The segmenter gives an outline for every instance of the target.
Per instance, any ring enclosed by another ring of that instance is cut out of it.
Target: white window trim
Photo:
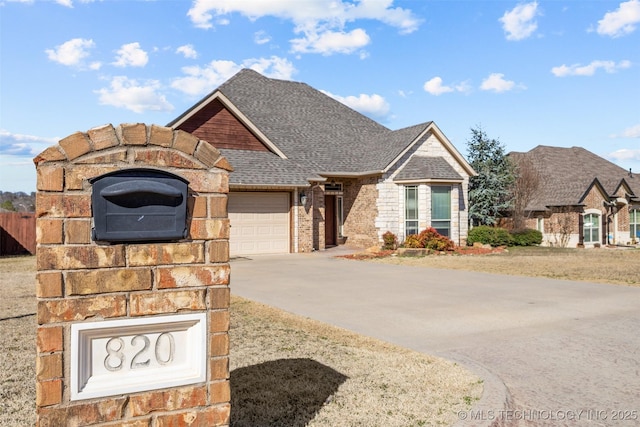
[[[417,230],[419,233],[420,225],[420,204],[419,190],[420,186],[412,184],[413,185],[404,185],[402,190],[404,203],[403,206],[403,215],[404,219],[403,224],[403,231],[405,240],[408,236],[407,229],[407,221],[415,221],[417,224]],[[407,219],[407,202],[407,188],[415,188],[416,208],[417,214],[415,219]]]
[[[435,183],[429,186],[429,192],[431,193],[430,202],[430,216],[429,220],[433,228],[433,221],[449,221],[449,237],[451,236],[453,227],[453,219],[452,217],[454,212],[453,199],[453,186],[451,185]],[[449,219],[439,218],[433,218],[433,188],[436,187],[449,188]]]
[[[586,209],[584,213],[582,214],[583,218],[583,225],[582,230],[584,243],[589,244],[602,243],[602,218],[603,214],[601,210],[597,209],[589,208],[591,209]],[[595,241],[590,241],[592,240],[587,241],[584,231],[584,218],[588,215],[595,215],[599,217],[598,222],[598,239]]]
[[[344,204],[343,196],[336,196],[336,216],[338,232],[338,238],[344,238],[344,211],[343,202]]]
[[[630,206],[629,211],[629,224],[630,238],[635,241],[637,241],[638,237],[631,232],[631,226],[635,224],[636,230],[636,234],[640,229],[640,206],[637,206],[633,205],[635,206]],[[636,212],[636,216],[635,221],[637,222],[632,222],[631,215],[634,211]]]

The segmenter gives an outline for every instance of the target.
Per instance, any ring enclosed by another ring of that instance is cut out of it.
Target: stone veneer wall
[[[379,241],[382,241],[382,236],[386,231],[390,231],[397,235],[400,242],[405,239],[404,232],[404,185],[399,185],[393,182],[394,178],[414,154],[431,157],[443,157],[456,171],[463,179],[463,183],[422,183],[418,184],[419,218],[419,230],[431,226],[431,194],[430,189],[431,185],[451,185],[451,201],[452,205],[451,214],[451,239],[458,245],[466,245],[468,230],[468,195],[469,175],[433,132],[428,132],[415,147],[404,155],[391,170],[386,173],[377,185],[379,194],[378,203],[378,215],[375,222],[379,236]]]
[[[138,124],[125,124],[115,127],[108,125],[73,134],[43,152],[34,159],[37,171],[37,350],[36,405],[38,426],[82,426],[86,425],[159,427],[164,426],[216,426],[228,424],[230,414],[229,355],[229,222],[227,215],[228,172],[232,170],[225,158],[210,144],[184,132],[161,126]],[[70,402],[70,327],[75,322],[138,318],[178,313],[207,313],[207,380],[200,384]],[[134,167],[146,167],[165,170],[189,180],[188,221],[189,236],[181,242],[101,245],[91,241],[92,220],[90,179],[108,172]]]

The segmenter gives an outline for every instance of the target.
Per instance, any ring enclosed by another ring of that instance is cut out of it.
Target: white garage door
[[[289,193],[245,192],[231,192],[229,196],[228,211],[231,224],[230,245],[230,256],[257,254],[289,253]]]

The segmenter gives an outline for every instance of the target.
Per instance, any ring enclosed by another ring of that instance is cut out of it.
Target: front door
[[[335,246],[337,237],[336,218],[336,196],[330,195],[325,195],[325,246]]]

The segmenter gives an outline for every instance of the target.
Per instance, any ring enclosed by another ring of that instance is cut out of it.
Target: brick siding
[[[37,351],[36,404],[37,426],[86,425],[106,425],[155,427],[178,425],[223,426],[229,423],[230,409],[228,316],[230,271],[228,246],[229,228],[226,206],[230,165],[213,146],[186,133],[161,126],[138,124],[124,124],[117,127],[108,125],[73,134],[34,158],[38,175],[37,194]],[[73,322],[172,314],[178,312],[198,312],[207,314],[208,344],[208,373],[205,383],[94,399],[70,402],[70,329]],[[101,245],[91,241],[92,216],[90,179],[113,170],[147,167],[165,170],[189,180],[188,213],[189,235],[184,241],[173,243],[132,243]]]

